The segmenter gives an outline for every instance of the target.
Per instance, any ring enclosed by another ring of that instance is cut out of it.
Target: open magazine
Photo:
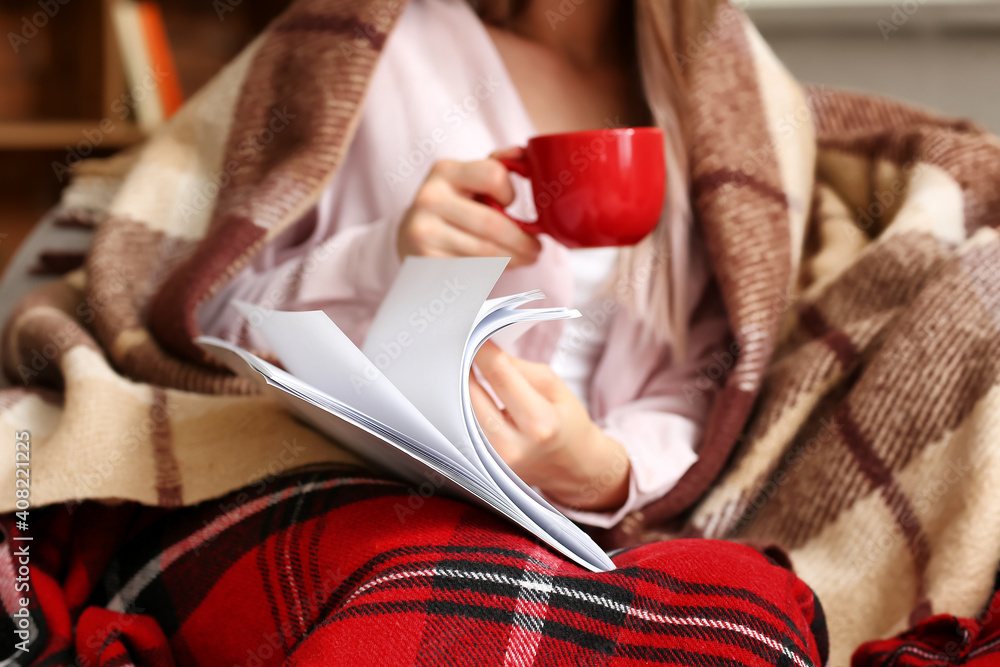
[[[476,351],[493,335],[514,337],[531,322],[578,317],[580,313],[564,308],[519,308],[544,296],[540,291],[487,299],[509,260],[502,258],[433,259],[409,257],[376,314],[361,351],[322,311],[287,312],[267,310],[241,302],[233,302],[267,341],[287,372],[224,340],[203,335],[196,340],[204,349],[241,375],[254,379],[298,416],[362,458],[415,484],[430,481],[457,496],[471,500],[502,514],[578,564],[595,572],[615,569],[611,560],[588,535],[516,476],[493,449],[473,413],[468,379]]]

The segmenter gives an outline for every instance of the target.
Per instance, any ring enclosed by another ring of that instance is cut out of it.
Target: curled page
[[[407,257],[396,280],[376,314],[362,350],[381,372],[444,436],[461,449],[471,452],[472,446],[462,408],[462,376],[468,341],[486,300],[509,260],[505,258],[474,258],[440,259]]]

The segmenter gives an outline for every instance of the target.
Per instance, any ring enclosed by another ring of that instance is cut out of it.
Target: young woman
[[[486,348],[476,362],[504,409],[477,385],[475,410],[496,448],[518,473],[582,522],[607,527],[666,492],[694,460],[708,405],[684,394],[726,328],[700,243],[690,221],[679,76],[672,65],[675,22],[698,0],[636,0],[637,17],[623,0],[535,0],[518,4],[482,3],[477,12],[463,0],[411,0],[384,45],[350,149],[316,206],[200,312],[203,330],[236,339],[243,325],[228,304],[235,297],[272,306],[325,309],[348,335],[359,343],[404,257],[496,255],[513,259],[496,291],[544,290],[552,301],[581,308],[583,319],[536,326],[508,349]],[[440,495],[421,496],[409,485],[334,466],[280,475],[210,501],[174,509],[92,503],[32,513],[32,533],[44,548],[31,563],[32,595],[44,594],[27,609],[46,648],[23,659],[62,665],[78,653],[80,664],[275,665],[754,665],[825,665],[827,641],[820,602],[795,574],[745,545],[707,540],[658,541],[614,554],[614,572],[588,573],[490,511]],[[668,198],[659,227],[636,247],[570,251],[548,238],[534,239],[475,198],[486,193],[529,218],[523,189],[490,154],[520,144],[539,133],[653,123],[667,130]],[[376,2],[304,0],[289,11],[297,26],[323,22],[309,39],[332,39],[322,58],[348,43],[344,30]],[[0,570],[15,572],[12,542],[0,540]],[[274,39],[275,56],[298,47],[296,31]],[[261,346],[249,330],[246,345]]]
[[[362,119],[341,168],[315,208],[206,305],[201,315],[205,332],[233,336],[239,320],[227,304],[234,298],[290,309],[323,308],[355,342],[361,342],[376,310],[405,256],[449,257],[500,256],[512,258],[496,294],[541,288],[552,303],[580,308],[583,319],[537,325],[506,351],[489,344],[477,356],[477,366],[503,406],[502,410],[478,382],[473,385],[474,409],[492,444],[515,471],[578,522],[606,527],[668,492],[695,460],[709,400],[684,391],[727,332],[726,318],[713,291],[705,250],[691,220],[683,132],[684,84],[673,53],[687,28],[712,9],[710,0],[643,1],[597,0],[525,0],[519,1],[411,0],[388,39],[367,93]],[[530,219],[530,194],[495,158],[539,134],[654,124],[665,129],[668,179],[667,200],[659,227],[636,247],[569,250],[549,238],[529,236],[498,212],[474,199],[486,194]],[[249,331],[247,344],[261,346]]]

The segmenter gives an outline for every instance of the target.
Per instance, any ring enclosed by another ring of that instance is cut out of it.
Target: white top
[[[492,40],[466,0],[411,0],[390,36],[369,83],[361,118],[339,170],[321,195],[316,207],[265,247],[248,267],[198,309],[199,324],[205,333],[237,341],[248,349],[267,350],[267,345],[229,304],[235,298],[266,307],[324,310],[356,345],[362,345],[374,315],[400,267],[396,246],[399,223],[432,165],[440,159],[479,161],[498,148],[523,145],[537,132]],[[603,527],[614,526],[626,513],[664,495],[697,459],[694,448],[700,437],[702,409],[691,403],[683,387],[697,379],[688,373],[648,376],[660,355],[659,347],[630,325],[605,314],[622,312],[599,292],[614,270],[616,248],[567,251],[547,236],[542,235],[544,266],[508,270],[501,279],[509,293],[541,287],[559,304],[579,308],[585,317],[563,323],[554,355],[547,361],[594,415],[594,403],[629,390],[634,372],[644,394],[643,400],[613,407],[598,423],[626,448],[632,467],[628,501],[614,512],[563,511],[576,521]],[[628,356],[627,367],[615,367],[624,377],[604,377],[605,396],[587,396],[608,340],[615,335],[636,353],[616,351],[615,360]],[[524,220],[535,218],[525,180],[513,178],[517,198],[509,211]],[[530,358],[525,335],[510,351]],[[647,349],[651,354],[638,361],[634,357]],[[692,274],[692,290],[703,279]]]
[[[590,405],[590,393],[591,377],[604,349],[611,323],[613,313],[616,309],[615,303],[603,290],[613,274],[618,256],[618,247],[572,250],[570,255],[573,279],[573,307],[581,312],[582,317],[566,321],[550,364],[551,368],[567,385],[585,406]]]

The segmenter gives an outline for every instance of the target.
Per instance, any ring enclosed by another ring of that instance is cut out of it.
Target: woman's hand
[[[629,460],[623,446],[606,435],[590,418],[585,408],[566,385],[547,365],[530,362],[508,355],[492,342],[487,342],[476,356],[475,363],[505,408],[502,412],[481,385],[471,377],[471,396],[474,411],[490,442],[504,460],[525,483],[539,488],[558,503],[578,509],[599,511],[617,509],[627,500],[630,471]]]
[[[474,162],[438,161],[417,193],[400,226],[397,247],[401,259],[411,255],[431,257],[511,257],[511,268],[535,263],[541,248],[538,239],[526,233],[502,213],[471,198],[476,194],[487,194],[506,207],[514,200],[514,192],[507,169],[494,158]]]

